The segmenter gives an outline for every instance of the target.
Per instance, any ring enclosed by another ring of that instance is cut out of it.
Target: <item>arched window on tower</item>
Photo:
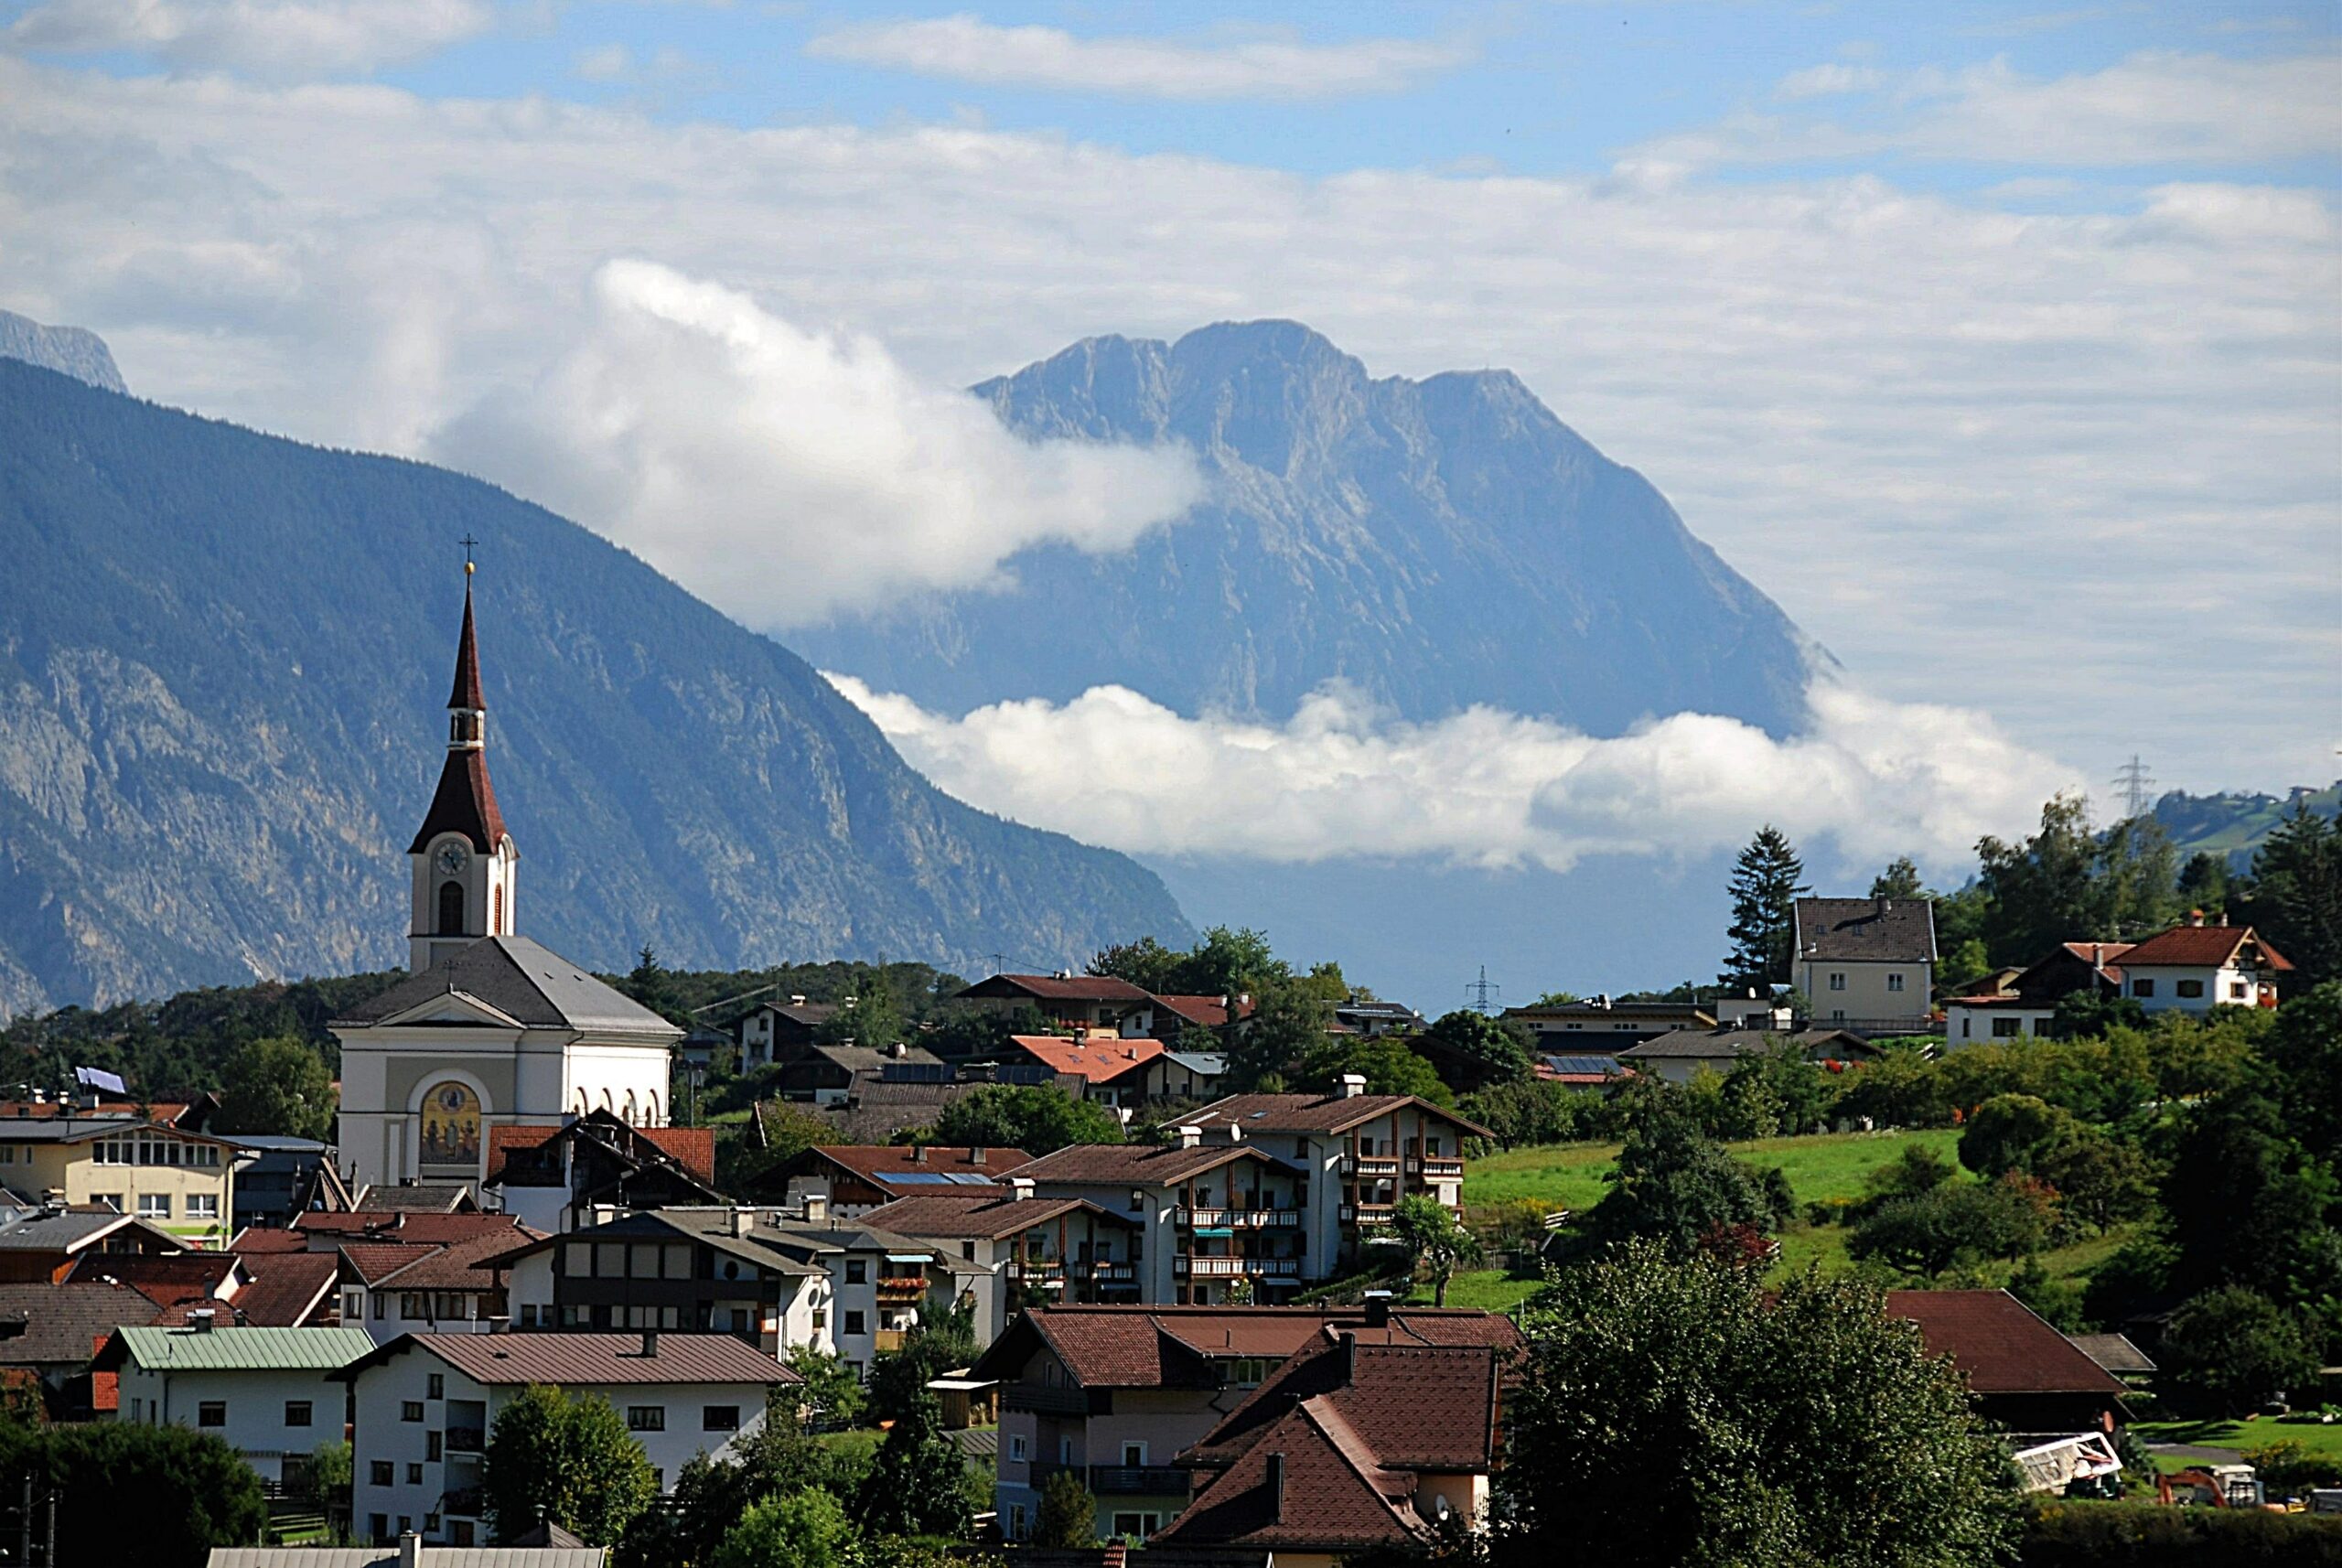
[[[465,889],[460,882],[451,879],[443,883],[439,890],[438,904],[438,936],[459,936],[465,934]]]
[[[630,1089],[627,1091],[624,1102],[623,1112],[623,1120],[631,1126],[639,1123],[637,1097],[634,1090]]]
[[[500,882],[492,890],[492,905],[493,918],[489,929],[490,935],[500,935],[505,933],[504,918],[504,888]]]

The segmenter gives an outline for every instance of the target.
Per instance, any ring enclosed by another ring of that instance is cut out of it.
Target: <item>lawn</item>
[[[1782,1168],[1799,1203],[1858,1197],[1873,1169],[1896,1160],[1908,1145],[1925,1146],[1949,1160],[1956,1158],[1958,1130],[1941,1129],[1897,1133],[1831,1134],[1753,1141],[1728,1145],[1735,1155],[1756,1165]],[[1614,1144],[1583,1144],[1518,1149],[1467,1162],[1463,1193],[1467,1205],[1531,1199],[1581,1212],[1599,1202],[1619,1146]]]
[[[2246,1421],[2197,1420],[2135,1423],[2131,1429],[2148,1443],[2166,1443],[2240,1449],[2255,1448],[2287,1440],[2299,1443],[2311,1454],[2342,1462],[2342,1421],[2330,1424],[2286,1423],[2265,1417]]]

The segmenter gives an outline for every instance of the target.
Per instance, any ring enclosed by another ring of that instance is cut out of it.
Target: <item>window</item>
[[[1846,989],[1846,977],[1844,972],[1832,972],[1829,976],[1828,989],[1833,992],[1840,992]]]
[[[858,1336],[865,1333],[865,1314],[860,1310],[848,1310],[843,1315],[843,1333],[850,1336]]]
[[[629,1431],[639,1432],[660,1432],[665,1430],[665,1408],[659,1405],[637,1405],[628,1407],[627,1419]]]
[[[1131,1537],[1144,1541],[1151,1535],[1157,1523],[1158,1516],[1153,1513],[1118,1512],[1113,1515],[1113,1532],[1118,1537]]]
[[[1905,977],[1900,972],[1890,972],[1886,978],[1886,990],[1891,993],[1901,993],[1905,987]]]
[[[1027,1458],[1027,1443],[1025,1435],[1020,1434],[1010,1436],[1010,1456],[1013,1461],[1022,1462]]]
[[[430,1400],[442,1400],[445,1396],[445,1385],[444,1373],[432,1373],[427,1375],[426,1391],[426,1398]]]
[[[2175,996],[2182,998],[2195,999],[2203,997],[2205,993],[2205,983],[2202,980],[2184,979],[2176,982],[2175,987]]]
[[[845,1282],[850,1284],[861,1284],[866,1283],[867,1275],[867,1263],[865,1260],[858,1259],[849,1259],[845,1265]]]
[[[966,1240],[962,1243],[962,1255],[964,1260],[973,1262],[976,1256],[976,1243],[972,1240]]]
[[[370,1483],[379,1487],[388,1487],[395,1484],[395,1475],[393,1464],[386,1460],[374,1460],[370,1465]]]
[[[310,1401],[287,1401],[285,1405],[284,1424],[288,1427],[310,1427],[313,1423],[313,1408]]]
[[[1127,1443],[1123,1444],[1123,1467],[1133,1468],[1144,1467],[1146,1464],[1146,1445],[1143,1443]]]
[[[1070,1435],[1060,1435],[1058,1441],[1058,1462],[1062,1465],[1070,1465],[1073,1461],[1073,1444]]]
[[[2144,998],[2153,997],[2155,993],[2155,982],[2149,978],[2139,978],[2133,981],[2132,993],[2134,997]]]
[[[468,1520],[457,1520],[449,1523],[450,1544],[459,1547],[470,1547],[476,1544],[475,1524]]]
[[[1010,1509],[1009,1534],[1012,1539],[1022,1540],[1026,1536],[1026,1506],[1021,1504],[1012,1504]]]
[[[138,1199],[138,1216],[143,1219],[169,1219],[172,1211],[170,1196],[166,1193],[142,1193]]]
[[[188,1196],[186,1213],[189,1219],[217,1219],[219,1214],[219,1196],[214,1193],[194,1193]]]
[[[439,1462],[443,1457],[444,1434],[436,1430],[426,1432],[426,1449],[425,1457],[427,1462]]]
[[[739,1407],[736,1405],[710,1405],[703,1407],[703,1430],[710,1432],[733,1432],[738,1430],[740,1419]]]
[[[369,1533],[373,1544],[385,1545],[393,1543],[388,1529],[388,1516],[379,1513],[369,1515]]]
[[[226,1423],[226,1404],[224,1401],[207,1401],[199,1402],[198,1414],[198,1426],[201,1428],[222,1428]]]
[[[817,1333],[826,1331],[828,1327],[828,1311],[824,1308],[816,1308],[811,1313],[811,1326]]]
[[[449,880],[443,883],[438,891],[438,934],[444,936],[458,936],[465,933],[465,889],[460,882]]]
[[[388,1296],[377,1294],[372,1299],[372,1316],[379,1321],[387,1317]]]
[[[422,1423],[424,1418],[424,1406],[421,1401],[402,1402],[400,1421],[406,1423]]]
[[[2005,1038],[2021,1036],[2024,1033],[2023,1021],[2020,1017],[1996,1017],[1992,1020],[1992,1032],[1994,1038]]]
[[[101,1193],[92,1195],[93,1201],[100,1206],[116,1213],[124,1212],[125,1197],[121,1193]]]
[[[2232,1000],[2243,1001],[2248,999],[2248,986],[2246,983],[2239,981],[2229,983],[2229,995]]]
[[[419,1462],[408,1462],[405,1470],[406,1483],[412,1486],[421,1486],[424,1482],[424,1465]]]

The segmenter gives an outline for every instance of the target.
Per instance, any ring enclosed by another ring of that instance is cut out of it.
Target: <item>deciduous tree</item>
[[[1034,1085],[983,1085],[948,1105],[934,1125],[933,1141],[947,1146],[1016,1147],[1037,1155],[1076,1144],[1118,1144],[1125,1141],[1123,1127],[1112,1113],[1095,1102],[1076,1100],[1056,1087]]]
[[[1481,1250],[1478,1242],[1448,1208],[1428,1195],[1419,1193],[1403,1196],[1394,1207],[1388,1227],[1388,1233],[1410,1262],[1411,1273],[1428,1276],[1434,1290],[1434,1305],[1444,1307],[1445,1293],[1458,1266],[1478,1260]]]
[[[548,1520],[595,1544],[613,1544],[657,1494],[649,1461],[610,1402],[596,1395],[570,1395],[556,1388],[532,1385],[500,1411],[491,1427],[481,1478],[489,1517],[498,1538],[505,1541]]]
[[[317,1050],[296,1036],[254,1038],[239,1047],[224,1065],[219,1124],[221,1131],[281,1135],[321,1140],[330,1137],[338,1102],[330,1073]]]

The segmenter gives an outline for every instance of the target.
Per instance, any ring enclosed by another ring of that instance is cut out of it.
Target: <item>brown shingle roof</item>
[[[2155,966],[2221,967],[2238,958],[2240,949],[2251,942],[2258,950],[2259,961],[2278,972],[2291,972],[2293,966],[2250,927],[2208,926],[2181,926],[2151,937],[2125,950],[2122,961],[2125,971]]]
[[[509,1234],[519,1230],[518,1219],[508,1214],[466,1213],[304,1213],[294,1219],[295,1230],[329,1239],[336,1237],[382,1242],[445,1244],[482,1234]]]
[[[286,1228],[251,1226],[238,1232],[230,1241],[228,1250],[250,1260],[259,1255],[306,1252],[312,1250],[309,1236],[301,1230]]]
[[[485,1234],[425,1251],[423,1255],[384,1275],[379,1275],[371,1283],[382,1287],[410,1290],[425,1289],[486,1291],[496,1287],[495,1274],[485,1263],[518,1246],[547,1239],[544,1234],[521,1226],[516,1232]]]
[[[1345,1132],[1376,1117],[1410,1106],[1447,1122],[1476,1136],[1490,1136],[1489,1131],[1449,1111],[1411,1095],[1369,1095],[1255,1094],[1231,1096],[1206,1106],[1182,1119],[1184,1122],[1209,1127],[1216,1124],[1239,1125],[1248,1133],[1293,1133]]]
[[[1054,975],[1003,973],[980,982],[960,993],[964,998],[1021,993],[1045,1000],[1144,1003],[1154,1000],[1149,993],[1134,984],[1118,978],[1084,975],[1063,977]]]
[[[1314,1401],[1284,1413],[1229,1469],[1206,1485],[1191,1505],[1152,1540],[1164,1546],[1230,1545],[1293,1551],[1354,1550],[1385,1545],[1413,1546],[1428,1542],[1434,1532],[1413,1507],[1413,1476],[1381,1467],[1362,1438],[1328,1402]]]
[[[1358,1309],[1329,1307],[1070,1305],[1030,1309],[1015,1321],[978,1364],[992,1369],[978,1375],[1010,1376],[1032,1351],[1034,1337],[1051,1349],[1080,1385],[1092,1388],[1210,1386],[1217,1379],[1206,1362],[1213,1357],[1284,1360],[1339,1325],[1371,1337],[1430,1344],[1516,1344],[1519,1337],[1507,1320],[1466,1309],[1394,1310],[1387,1330],[1365,1329]]]
[[[1242,1144],[1206,1144],[1187,1149],[1177,1145],[1112,1144],[1074,1144],[1045,1156],[1016,1171],[1018,1176],[1044,1184],[1161,1186],[1179,1182],[1240,1159],[1270,1160],[1262,1151]]]
[[[1004,1177],[1032,1162],[1032,1156],[1021,1149],[1003,1147],[922,1146],[817,1145],[807,1152],[898,1197],[918,1196],[946,1187],[958,1193],[1005,1197]],[[981,1151],[982,1164],[974,1158]]]
[[[254,1277],[237,1291],[231,1305],[245,1322],[254,1326],[303,1326],[316,1320],[338,1277],[338,1257],[333,1252],[305,1252],[243,1254],[246,1268]]]
[[[1221,1027],[1229,1022],[1228,999],[1219,996],[1172,994],[1156,994],[1154,999],[1157,1004],[1187,1023],[1209,1028]],[[1249,1000],[1237,1002],[1235,1015],[1240,1018],[1248,1017],[1256,1009]]]
[[[1950,1355],[1976,1394],[2081,1392],[2122,1395],[2126,1388],[2057,1330],[2004,1291],[1995,1290],[1889,1291],[1885,1299],[1889,1314],[1915,1321],[1930,1355]]]
[[[1934,962],[1939,956],[1929,899],[1832,898],[1798,898],[1794,905],[1796,957],[1824,961]]]
[[[1501,1359],[1520,1340],[1516,1332],[1502,1343],[1424,1345],[1418,1343],[1362,1341],[1360,1336],[1329,1331],[1315,1337],[1189,1450],[1198,1463],[1224,1466],[1257,1441],[1262,1430],[1304,1402],[1329,1401],[1365,1441],[1378,1464],[1386,1467],[1453,1472],[1487,1469],[1493,1459]]]
[[[1021,1200],[981,1195],[951,1194],[904,1197],[870,1210],[861,1218],[872,1225],[909,1236],[999,1240],[1069,1213],[1087,1211],[1128,1229],[1132,1221],[1082,1200],[1034,1198]]]
[[[734,1335],[660,1333],[653,1356],[643,1355],[645,1337],[639,1334],[537,1332],[513,1335],[437,1334],[403,1336],[336,1375],[349,1379],[405,1349],[419,1350],[437,1358],[476,1382],[495,1387],[537,1383],[590,1387],[620,1384],[786,1384],[802,1381],[799,1375]]]
[[[85,1281],[57,1284],[46,1283],[0,1283],[0,1325],[21,1327],[23,1332],[0,1334],[0,1367],[77,1366],[91,1359],[96,1343],[121,1326],[152,1324],[158,1313],[155,1301],[125,1284]]]
[[[370,1287],[441,1249],[433,1244],[404,1244],[394,1242],[358,1242],[341,1247],[339,1254],[351,1278]]]

